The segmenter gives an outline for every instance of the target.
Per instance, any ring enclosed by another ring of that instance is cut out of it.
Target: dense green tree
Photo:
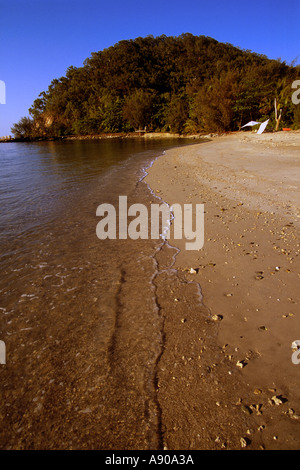
[[[151,124],[151,120],[153,103],[153,98],[149,92],[142,89],[138,89],[132,94],[128,96],[125,102],[123,109],[123,114],[125,121],[127,121],[131,128],[136,130],[140,129],[149,128]]]
[[[233,122],[234,114],[234,108],[237,86],[237,78],[235,73],[230,71],[221,74],[220,78],[214,78],[207,82],[205,86],[201,88],[195,97],[192,114],[198,124],[198,127],[207,131],[215,131],[219,132],[230,130]]]
[[[184,128],[189,116],[189,108],[188,101],[186,96],[179,96],[173,95],[170,101],[168,108],[167,121],[167,125],[172,133],[180,133],[184,132]]]
[[[28,117],[22,117],[18,123],[14,123],[11,129],[12,132],[15,138],[20,139],[30,139],[35,137],[34,127],[34,121]]]
[[[27,121],[23,119],[12,127],[13,134],[22,138],[49,137],[56,136],[122,132],[146,128],[150,130],[178,132],[220,132],[238,130],[246,121],[270,119],[271,126],[275,127],[274,98],[282,112],[279,126],[299,128],[299,109],[291,101],[293,80],[299,79],[299,67],[289,66],[279,60],[269,60],[266,56],[237,48],[230,44],[224,44],[206,36],[197,36],[187,33],[177,37],[139,37],[133,40],[124,40],[102,51],[94,52],[84,62],[82,67],[69,67],[63,77],[53,79],[47,90],[42,92],[29,110],[31,118]]]

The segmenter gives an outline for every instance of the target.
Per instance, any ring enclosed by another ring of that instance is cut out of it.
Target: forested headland
[[[12,132],[16,139],[31,139],[89,135],[105,133],[126,133],[142,129],[151,132],[166,132],[186,134],[235,131],[250,120],[263,121],[270,118],[270,126],[275,128],[274,99],[282,114],[279,128],[286,127],[296,129],[300,128],[300,106],[296,106],[291,99],[293,81],[300,78],[300,66],[288,65],[280,60],[270,60],[266,56],[225,44],[208,37],[183,34],[179,37],[151,36],[122,41],[100,52],[93,52],[80,68],[70,66],[63,77],[53,80],[46,91],[42,91],[29,110],[29,115],[13,125]]]

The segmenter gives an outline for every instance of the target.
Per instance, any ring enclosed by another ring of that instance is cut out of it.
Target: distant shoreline
[[[0,138],[0,143],[4,143],[19,142],[24,143],[28,142],[57,141],[84,140],[92,140],[113,139],[142,138],[148,139],[157,138],[177,138],[196,139],[211,138],[220,134],[212,133],[187,134],[167,133],[153,132],[135,131],[137,132],[123,133],[97,134],[87,135],[69,136],[55,137],[41,138],[31,139],[9,138]]]
[[[218,133],[214,132],[199,133],[193,134],[184,134],[165,132],[151,132],[139,131],[124,133],[108,133],[98,134],[78,135],[74,135],[58,137],[50,137],[31,139],[27,139],[8,137],[0,138],[0,143],[10,143],[14,142],[27,143],[49,141],[62,141],[85,140],[121,139],[134,138],[154,139],[165,138],[194,139],[210,139],[214,137],[219,137],[231,135],[235,135],[241,133],[246,135],[255,134],[254,132],[245,130],[239,130],[237,131],[231,131]],[[268,131],[264,134],[276,134],[284,132],[284,134],[289,133],[286,131]],[[291,129],[290,133],[297,132],[292,130]]]

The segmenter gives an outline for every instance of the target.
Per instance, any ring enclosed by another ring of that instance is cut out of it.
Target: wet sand
[[[300,445],[300,401],[299,382],[300,366],[292,362],[292,343],[300,338],[299,323],[299,306],[300,132],[286,132],[258,135],[247,132],[218,137],[207,143],[169,150],[153,164],[146,179],[153,191],[169,204],[180,203],[205,204],[205,243],[200,251],[185,251],[184,240],[170,240],[170,244],[181,250],[175,260],[176,279],[169,278],[164,288],[157,286],[158,301],[164,321],[164,348],[157,365],[157,394],[161,409],[162,437],[164,447],[168,449],[298,449]],[[198,283],[201,287],[203,306],[195,303],[195,295],[188,295]],[[157,281],[167,275],[161,269]]]

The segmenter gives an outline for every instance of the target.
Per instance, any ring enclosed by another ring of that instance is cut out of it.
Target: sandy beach
[[[294,362],[293,342],[300,340],[299,323],[299,164],[300,132],[255,135],[247,132],[211,137],[211,141],[195,138],[193,143],[158,141],[145,151],[144,141],[80,143],[35,144],[29,159],[21,144],[10,144],[12,155],[22,154],[20,161],[30,189],[37,188],[32,203],[33,222],[43,200],[48,209],[49,193],[55,204],[53,219],[41,218],[34,237],[30,226],[18,238],[7,239],[1,286],[1,338],[6,344],[6,365],[1,368],[0,445],[2,449],[54,449],[145,450],[300,449],[300,401],[299,382],[300,364]],[[128,203],[140,203],[149,210],[153,203],[205,204],[204,247],[194,251],[185,250],[186,240],[171,239],[166,244],[161,238],[101,240],[96,236],[96,210],[101,201],[117,206],[120,195],[128,194]],[[42,182],[50,174],[48,191],[40,195],[41,184],[33,184],[31,165],[36,170],[40,166]],[[90,175],[98,166],[99,144],[103,150],[110,171]],[[109,167],[114,155],[126,155],[116,166]],[[52,180],[54,160],[60,181]],[[88,157],[88,166],[82,169],[82,161]],[[9,173],[13,159],[6,158]],[[19,224],[23,211],[14,218]]]
[[[248,132],[215,137],[210,142],[169,150],[155,161],[145,180],[154,192],[169,204],[203,203],[205,207],[205,243],[200,251],[185,251],[184,246],[185,240],[170,240],[170,244],[180,249],[174,267],[182,280],[177,292],[175,279],[167,293],[157,284],[158,297],[164,322],[164,349],[158,365],[157,376],[158,399],[160,403],[164,448],[249,449],[300,449],[300,401],[299,382],[300,366],[292,362],[292,343],[300,339],[299,322],[299,306],[300,144],[300,131],[259,134]],[[197,285],[201,287],[203,308],[192,302],[188,291]],[[185,290],[180,292],[184,282]]]

